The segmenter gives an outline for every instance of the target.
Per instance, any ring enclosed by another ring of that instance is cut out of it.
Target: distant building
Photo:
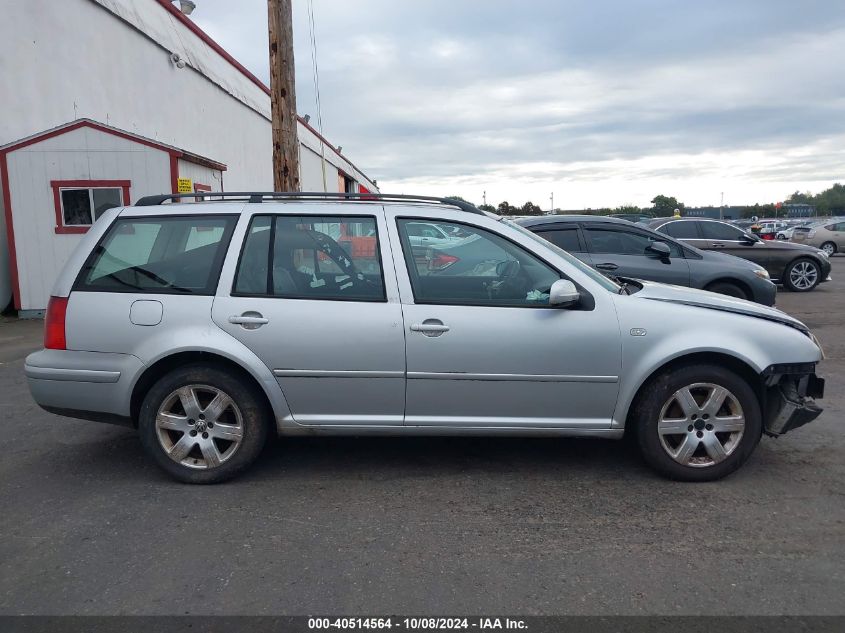
[[[734,206],[717,207],[711,206],[706,207],[689,207],[682,210],[682,217],[695,217],[715,219],[723,219],[727,220],[738,219],[742,217],[746,207]]]
[[[785,217],[794,218],[803,218],[814,217],[816,214],[816,209],[814,205],[802,203],[788,203],[782,205],[782,209],[783,213],[778,215],[785,215]]]

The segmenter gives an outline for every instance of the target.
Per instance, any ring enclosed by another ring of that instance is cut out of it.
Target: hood
[[[818,255],[819,249],[810,245],[778,240],[762,240],[766,248],[778,250],[792,250],[807,251]]]
[[[803,332],[809,331],[806,325],[776,308],[768,307],[752,302],[702,290],[638,280],[638,284],[642,285],[642,290],[631,296],[641,299],[659,301],[687,305],[700,308],[724,311],[777,322],[797,329]]]

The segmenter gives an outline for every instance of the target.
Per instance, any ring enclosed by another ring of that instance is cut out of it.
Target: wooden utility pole
[[[292,25],[292,0],[268,0],[269,49],[271,108],[273,147],[274,191],[300,191],[299,160],[299,146],[297,134],[297,128]]]

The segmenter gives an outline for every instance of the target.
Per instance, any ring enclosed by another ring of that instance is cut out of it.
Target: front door
[[[679,246],[667,240],[662,242],[670,248],[670,257],[662,258],[649,251],[649,247],[656,241],[646,233],[631,229],[612,226],[598,227],[586,226],[584,232],[587,237],[594,268],[615,275],[689,287],[690,277],[689,266]]]
[[[415,250],[409,239],[407,224],[413,220],[398,218],[397,227],[402,249],[394,249],[396,266],[400,272],[407,355],[406,426],[499,428],[609,428],[617,396],[621,360],[619,326],[610,296],[588,297],[574,309],[549,308],[548,295],[551,284],[562,276],[557,270],[515,243],[489,230],[463,223],[459,225],[466,237],[436,252]]]
[[[250,348],[274,372],[296,422],[303,425],[358,425],[367,426],[402,425],[404,410],[405,356],[401,309],[391,264],[384,268],[382,261],[391,261],[389,246],[379,237],[384,235],[384,215],[380,207],[377,215],[344,216],[294,215],[255,215],[250,222],[231,293],[220,292],[215,299],[212,312],[215,323]]]

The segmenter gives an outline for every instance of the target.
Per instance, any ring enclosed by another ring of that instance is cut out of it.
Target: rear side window
[[[537,234],[565,251],[572,253],[584,252],[584,249],[581,247],[578,235],[578,230],[575,226],[568,228],[563,228],[539,231]]]
[[[220,271],[236,220],[235,216],[216,216],[194,216],[117,219],[94,250],[79,275],[74,289],[93,291],[214,295]]]
[[[666,224],[659,229],[662,232],[672,237],[680,239],[700,239],[700,235],[698,233],[697,224],[699,223],[692,221],[677,221]]]
[[[257,216],[252,219],[245,241],[233,289],[235,295],[265,296],[294,299],[313,299],[359,301],[386,301],[375,217],[330,216]]]

